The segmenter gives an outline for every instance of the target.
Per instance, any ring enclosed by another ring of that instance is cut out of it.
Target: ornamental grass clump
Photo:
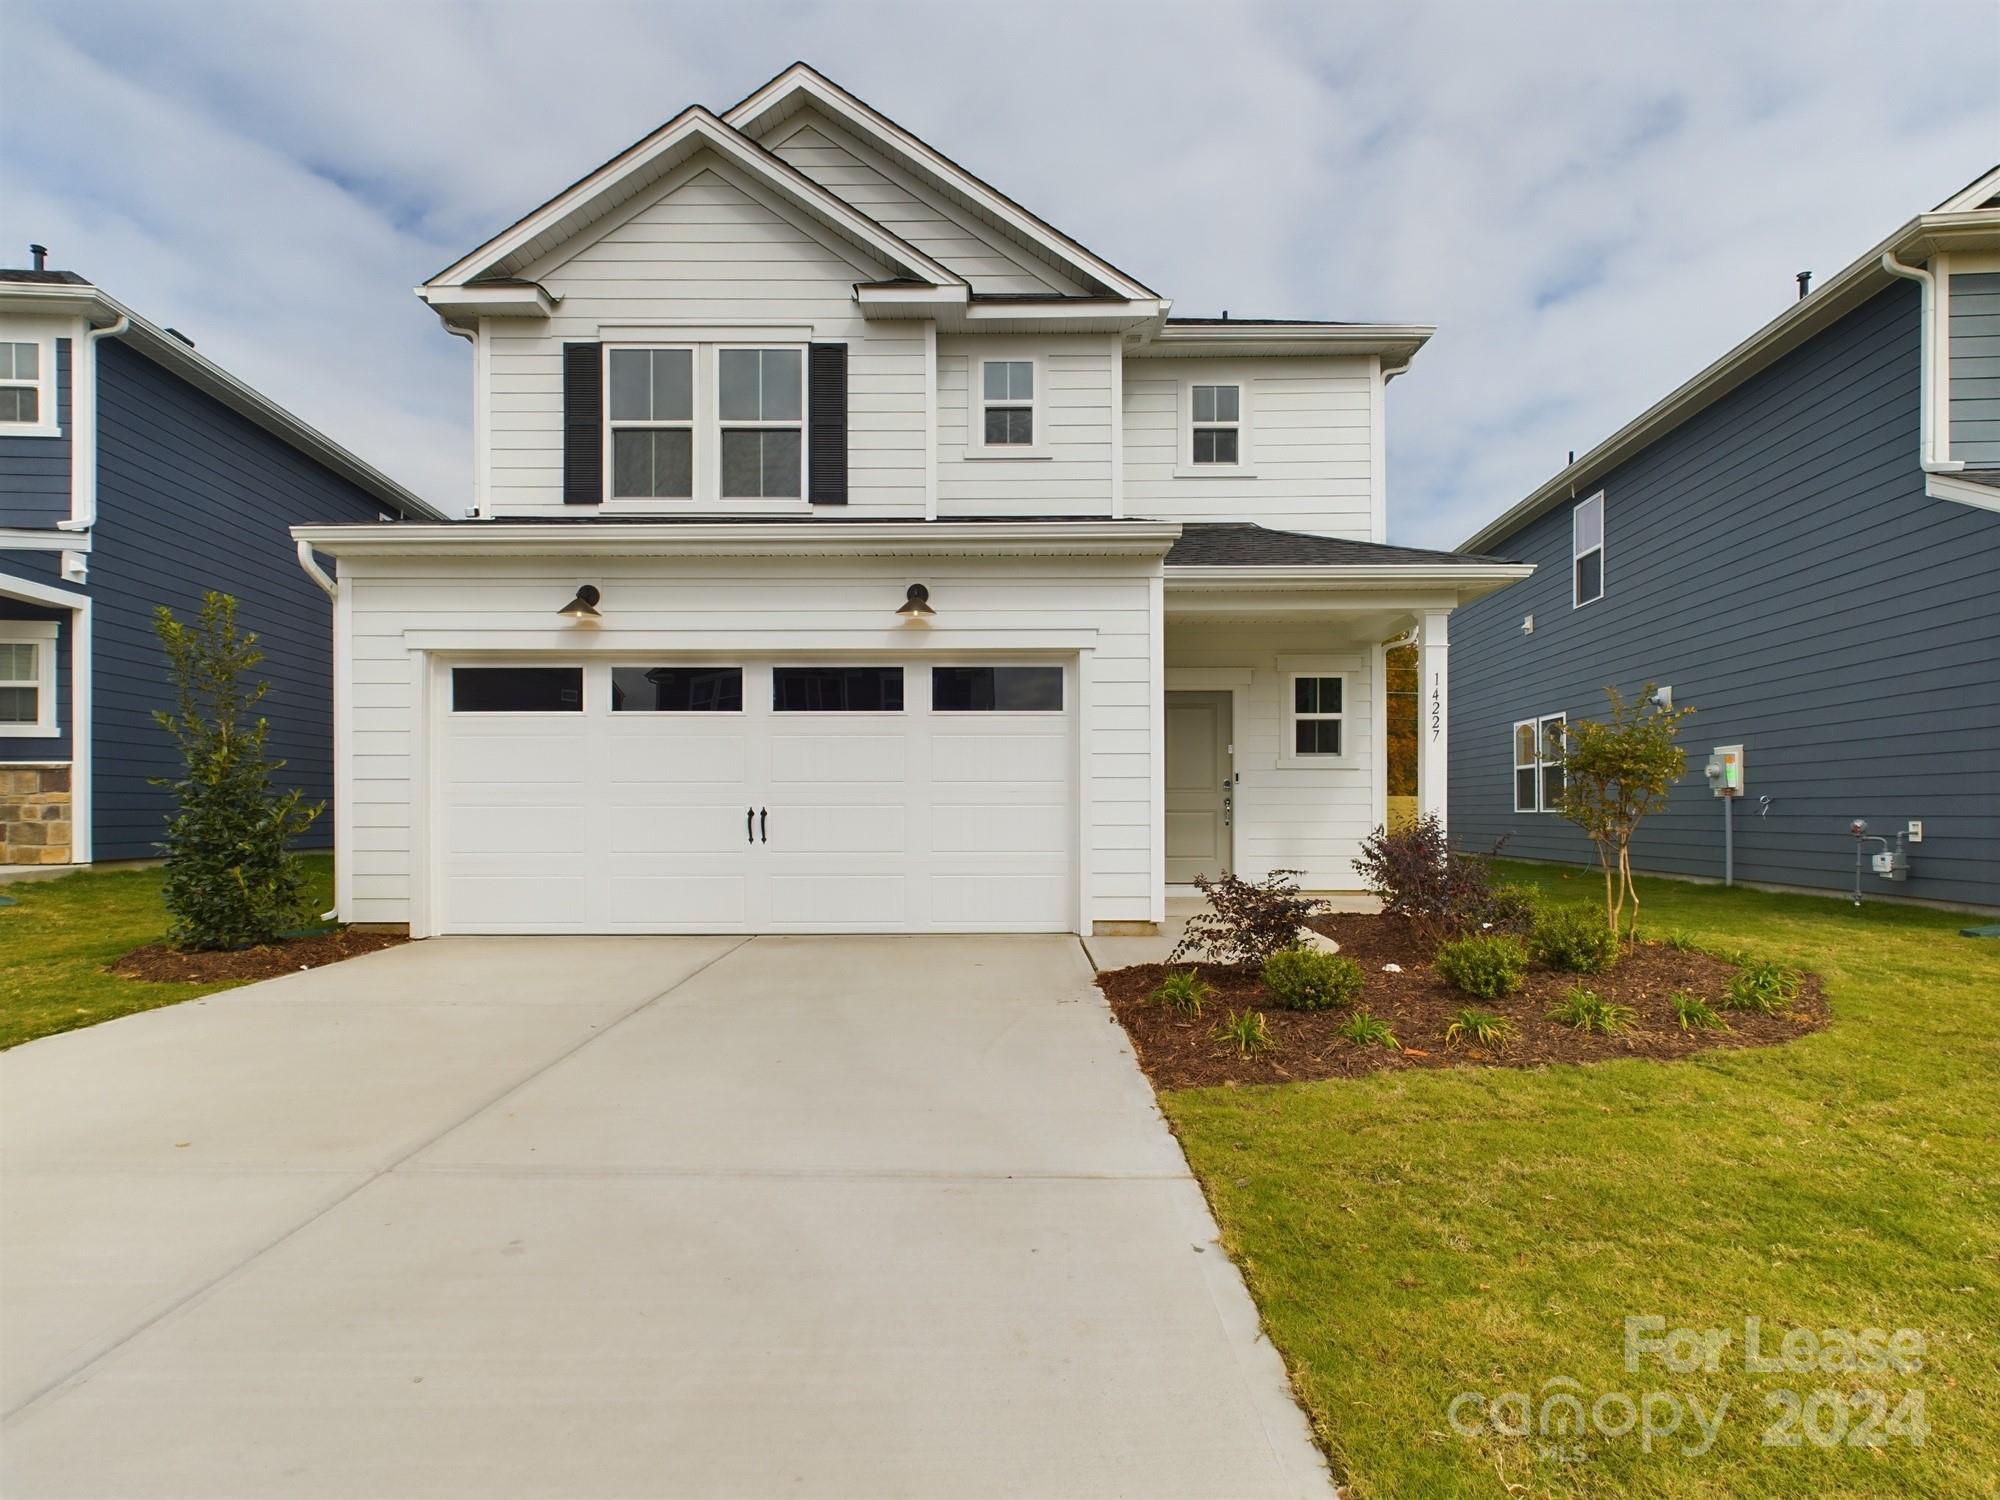
[[[1547,1012],[1547,1019],[1585,1033],[1594,1032],[1601,1035],[1617,1035],[1630,1029],[1637,1015],[1631,1007],[1608,1001],[1594,991],[1578,986],[1570,990]]]
[[[1745,963],[1731,980],[1721,1003],[1723,1009],[1778,1016],[1788,1010],[1799,994],[1803,981],[1799,971],[1773,961],[1752,960]]]
[[[1439,975],[1456,990],[1482,999],[1495,1000],[1518,989],[1526,969],[1527,955],[1519,940],[1510,936],[1476,935],[1445,943],[1437,950],[1435,964]]]
[[[1193,969],[1170,971],[1150,993],[1150,999],[1185,1019],[1197,1019],[1206,1003],[1214,997],[1215,990]]]
[[[1264,1014],[1253,1010],[1247,1010],[1240,1012],[1231,1012],[1226,1020],[1218,1024],[1213,1033],[1215,1040],[1231,1047],[1244,1058],[1270,1050],[1273,1044]]]
[[[1364,981],[1361,966],[1352,959],[1311,948],[1297,947],[1279,951],[1264,962],[1260,973],[1264,983],[1281,1006],[1295,1011],[1321,1011],[1347,1005],[1359,997]]]

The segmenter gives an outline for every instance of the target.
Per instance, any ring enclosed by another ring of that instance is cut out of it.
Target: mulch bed
[[[1820,1029],[1829,1020],[1823,987],[1817,976],[1807,975],[1791,1013],[1777,1016],[1724,1011],[1728,1031],[1682,1031],[1668,997],[1685,988],[1718,1007],[1736,967],[1711,955],[1647,943],[1628,948],[1614,969],[1596,976],[1557,972],[1531,965],[1516,993],[1492,1003],[1464,995],[1442,981],[1402,920],[1378,915],[1334,915],[1311,923],[1363,967],[1367,981],[1357,1007],[1388,1024],[1401,1050],[1350,1042],[1339,1031],[1352,1011],[1296,1012],[1279,1008],[1252,967],[1200,964],[1201,976],[1217,990],[1200,1019],[1188,1022],[1146,998],[1173,965],[1148,964],[1102,972],[1097,978],[1149,1078],[1160,1088],[1275,1083],[1353,1076],[1384,1070],[1470,1066],[1530,1067],[1634,1057],[1671,1060],[1709,1049],[1771,1046]],[[1550,1005],[1578,985],[1637,1012],[1632,1030],[1609,1036],[1581,1032],[1545,1018]],[[1443,1037],[1455,1014],[1467,1006],[1505,1015],[1517,1025],[1517,1036],[1503,1048],[1447,1047]],[[1274,1046],[1247,1059],[1211,1036],[1217,1021],[1245,1007],[1263,1011]],[[1403,966],[1400,973],[1382,972],[1392,962]]]
[[[343,929],[327,933],[284,940],[278,943],[235,951],[183,952],[161,945],[149,945],[129,952],[110,965],[111,972],[127,977],[156,982],[207,982],[266,979],[318,967],[409,941],[405,934]]]

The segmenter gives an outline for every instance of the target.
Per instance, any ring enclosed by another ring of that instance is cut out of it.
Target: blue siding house
[[[1908,864],[1889,877],[1862,861],[1862,893],[2000,906],[2000,167],[1902,228],[1464,543],[1461,549],[1536,564],[1535,575],[1459,611],[1453,619],[1448,818],[1461,844],[1544,861],[1594,862],[1589,842],[1557,813],[1559,721],[1602,715],[1606,684],[1631,696],[1651,681],[1697,712],[1683,727],[1690,772],[1633,845],[1638,869],[1685,876],[1735,879],[1784,887],[1851,891],[1856,881],[1855,819],[1867,822],[1864,856],[1900,850]],[[1744,783],[1729,822],[1704,770],[1715,748],[1741,746]]]
[[[151,711],[171,704],[152,614],[161,603],[188,616],[210,588],[237,596],[241,623],[260,637],[273,753],[289,762],[282,776],[316,799],[332,795],[331,605],[299,565],[287,528],[296,523],[438,517],[423,501],[222,370],[179,335],[154,326],[73,272],[34,270],[0,270],[0,865],[73,864],[153,857],[171,799],[148,778],[173,773],[177,757]],[[330,818],[314,830],[321,845],[331,840]]]

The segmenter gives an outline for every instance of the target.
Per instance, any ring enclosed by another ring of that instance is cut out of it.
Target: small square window
[[[1318,675],[1299,675],[1292,679],[1293,718],[1292,753],[1294,757],[1339,757],[1343,752],[1344,679],[1338,676]]]
[[[1238,465],[1241,461],[1241,389],[1236,384],[1196,384],[1189,387],[1189,411],[1190,419],[1189,458],[1194,465]]]
[[[981,363],[980,387],[979,445],[987,448],[1032,448],[1036,439],[1036,370],[1033,360],[986,360]]]
[[[39,382],[42,376],[41,345],[34,342],[0,341],[0,424],[38,424],[42,419],[42,394]]]

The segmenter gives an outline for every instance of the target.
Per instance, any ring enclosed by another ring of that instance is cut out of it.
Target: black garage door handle
[[[746,807],[746,841],[755,843],[755,833],[754,822],[755,818],[754,809]]]
[[[760,841],[767,841],[767,825],[768,809],[759,809],[759,825]]]

